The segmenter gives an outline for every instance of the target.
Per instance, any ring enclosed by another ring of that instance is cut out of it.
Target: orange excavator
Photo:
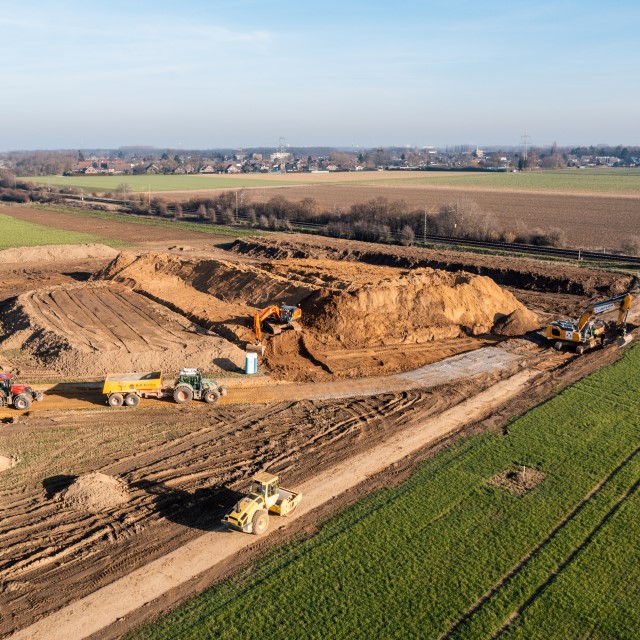
[[[257,345],[247,345],[247,351],[256,352],[263,355],[264,351],[264,347],[262,343],[263,327],[271,333],[277,335],[281,333],[282,329],[289,328],[299,331],[299,326],[295,321],[302,317],[302,311],[299,307],[282,304],[268,306],[253,316],[253,322],[254,330],[257,341]]]

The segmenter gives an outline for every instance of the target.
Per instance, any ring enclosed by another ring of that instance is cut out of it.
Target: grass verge
[[[16,219],[10,216],[0,214],[0,227],[2,231],[0,235],[0,250],[12,248],[27,247],[49,245],[99,243],[115,247],[127,246],[124,242],[110,239],[95,235],[63,230]]]
[[[502,635],[518,638],[581,637],[629,638],[640,628],[640,610],[637,606],[640,577],[640,554],[636,542],[640,534],[638,487],[640,483],[640,397],[637,380],[640,349],[637,345],[617,363],[585,379],[512,422],[507,436],[493,432],[467,439],[421,465],[411,479],[399,487],[374,494],[324,524],[317,535],[283,546],[229,581],[209,589],[170,614],[126,636],[130,639],[263,638],[372,638],[487,638]],[[520,465],[543,472],[544,480],[520,497],[487,482],[498,473]]]

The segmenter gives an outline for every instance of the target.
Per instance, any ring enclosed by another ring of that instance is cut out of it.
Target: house
[[[241,173],[241,168],[237,165],[232,163],[228,165],[225,169],[225,173],[230,174],[236,174]]]
[[[162,172],[162,170],[158,166],[154,164],[150,164],[144,168],[144,173],[151,174],[158,174]]]
[[[210,165],[204,165],[204,166],[200,168],[199,173],[204,174],[211,174],[216,172],[214,167],[213,166],[209,164]]]

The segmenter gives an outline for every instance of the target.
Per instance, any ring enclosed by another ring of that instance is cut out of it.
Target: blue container
[[[245,374],[257,374],[257,353],[253,353],[247,352],[245,360]]]

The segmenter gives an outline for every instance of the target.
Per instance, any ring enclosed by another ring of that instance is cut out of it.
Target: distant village
[[[471,145],[460,145],[443,149],[432,147],[400,147],[345,151],[326,148],[314,149],[281,147],[275,150],[257,150],[181,151],[125,148],[114,151],[13,152],[0,155],[0,169],[7,169],[19,175],[49,175],[53,174],[76,175],[174,174],[178,175],[211,174],[282,173],[368,171],[392,170],[401,171],[451,170],[472,171],[498,171],[503,172],[542,169],[601,167],[640,167],[640,147],[584,147],[559,149],[555,144],[545,148],[482,149]]]
[[[87,160],[79,160],[67,174],[217,174],[327,172],[382,170],[471,169],[494,171],[516,171],[525,168],[540,168],[616,166],[640,166],[640,157],[629,156],[625,158],[612,155],[567,154],[563,155],[552,149],[548,154],[532,151],[523,157],[522,152],[486,152],[480,148],[442,151],[432,148],[424,148],[392,152],[382,149],[366,153],[333,152],[325,156],[306,155],[288,151],[277,151],[269,154],[237,152],[233,154],[210,158],[176,154],[171,157],[165,152],[157,156],[133,156],[127,161],[103,157],[92,157]]]

